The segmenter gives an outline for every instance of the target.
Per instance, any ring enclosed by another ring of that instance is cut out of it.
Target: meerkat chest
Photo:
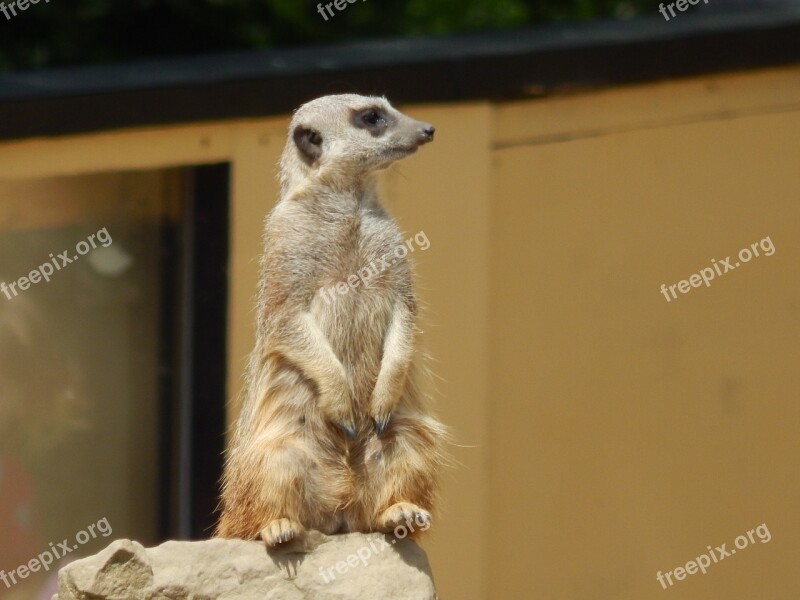
[[[377,374],[384,341],[397,298],[408,283],[408,269],[406,261],[395,255],[394,250],[402,240],[396,225],[388,219],[373,219],[366,215],[360,222],[351,224],[331,247],[335,249],[335,255],[327,257],[320,287],[312,304],[312,309],[319,325],[343,363],[351,366],[366,376],[365,382]]]
[[[408,270],[405,257],[407,252],[398,252],[396,248],[405,248],[398,229],[391,219],[359,215],[358,221],[350,225],[335,246],[336,250],[322,276],[323,282],[322,291],[324,299],[329,302],[347,299],[349,304],[356,302],[375,302],[392,295],[398,286],[403,284],[408,274]]]

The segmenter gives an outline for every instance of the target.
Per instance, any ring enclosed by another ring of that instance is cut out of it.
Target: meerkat
[[[328,534],[351,532],[390,532],[402,524],[414,522],[424,531],[429,526],[437,492],[438,473],[446,461],[447,429],[434,417],[420,388],[421,367],[417,359],[417,308],[409,262],[395,250],[404,244],[398,226],[380,204],[375,180],[379,172],[433,140],[435,127],[402,114],[384,98],[349,95],[324,96],[301,106],[293,116],[280,164],[280,199],[266,221],[258,297],[256,343],[249,360],[242,408],[226,459],[218,537],[262,540],[271,548],[315,530]],[[369,282],[331,300],[322,298],[322,290],[349,279],[365,267],[392,255],[392,264]]]

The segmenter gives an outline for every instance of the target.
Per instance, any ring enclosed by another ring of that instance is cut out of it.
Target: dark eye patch
[[[351,122],[355,127],[369,130],[372,135],[377,136],[381,135],[388,129],[390,118],[378,107],[369,107],[369,108],[353,111],[351,118]]]

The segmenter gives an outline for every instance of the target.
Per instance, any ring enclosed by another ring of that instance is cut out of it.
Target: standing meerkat
[[[227,538],[262,539],[271,548],[313,529],[328,534],[350,532],[391,532],[399,525],[412,522],[427,530],[437,491],[438,472],[445,461],[446,428],[432,416],[419,386],[420,367],[416,364],[417,308],[408,261],[395,250],[404,245],[397,224],[380,205],[375,181],[379,172],[434,139],[434,127],[401,114],[384,98],[347,95],[322,96],[300,107],[294,115],[280,163],[281,199],[266,219],[257,315],[256,344],[249,361],[243,406],[227,457],[223,480],[222,512],[216,535]],[[323,291],[380,262],[386,269],[374,274],[368,286],[352,286],[347,293],[323,298]]]

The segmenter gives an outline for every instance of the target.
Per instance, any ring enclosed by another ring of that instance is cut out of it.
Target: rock
[[[352,534],[328,536],[312,532],[283,549],[268,552],[262,543],[219,539],[197,542],[167,542],[150,550],[131,540],[117,540],[97,555],[73,562],[60,571],[58,577],[58,595],[52,600],[232,600],[236,599],[283,600],[437,600],[426,554],[413,541],[380,534]]]

